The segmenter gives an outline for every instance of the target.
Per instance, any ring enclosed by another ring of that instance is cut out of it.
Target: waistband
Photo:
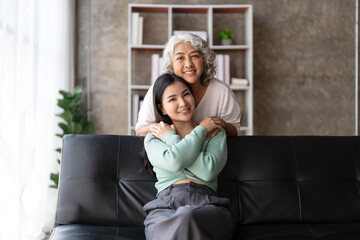
[[[217,195],[215,191],[209,187],[203,184],[193,183],[195,182],[188,182],[190,183],[175,184],[171,185],[159,193],[158,197],[163,196],[169,195],[171,192],[186,191],[191,192],[195,192],[207,194],[212,195]]]

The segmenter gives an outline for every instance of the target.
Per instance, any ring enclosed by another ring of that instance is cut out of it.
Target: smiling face
[[[168,86],[167,86],[163,93],[162,98],[162,104],[157,107],[164,113],[168,115],[173,122],[180,122],[191,121],[192,117],[195,107],[195,101],[188,87],[183,83],[179,81],[176,81]]]
[[[173,71],[176,75],[181,77],[191,84],[196,84],[200,83],[200,78],[203,73],[204,69],[204,63],[201,52],[193,47],[190,42],[179,42],[174,48],[174,54],[172,62]]]

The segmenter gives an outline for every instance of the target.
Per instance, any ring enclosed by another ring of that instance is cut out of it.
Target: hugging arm
[[[239,104],[233,91],[227,86],[227,90],[223,92],[223,93],[220,98],[219,102],[220,110],[218,114],[218,117],[225,121],[227,126],[225,128],[224,126],[227,136],[237,136],[240,132],[241,113],[241,109]]]
[[[167,138],[172,138],[177,134],[173,131],[169,131],[163,135],[162,140],[158,139],[154,135],[150,133],[146,135],[145,142],[145,148],[148,155],[150,161],[153,166],[159,168],[172,172],[177,172],[181,171],[191,164],[195,160],[195,156],[199,154],[203,140],[206,134],[206,131],[204,127],[198,126],[189,134],[185,136],[185,138],[173,145],[169,145],[165,143]]]
[[[219,125],[221,125],[224,130],[226,131],[226,135],[229,136],[237,136],[238,134],[238,130],[235,126],[230,123],[227,123],[224,119],[217,117],[213,116],[215,117],[211,117],[215,122],[215,120],[217,121]],[[213,130],[207,134],[206,139],[211,138],[209,137],[214,137],[218,134],[221,129],[218,128]]]
[[[137,122],[135,127],[135,131],[137,136],[146,136],[146,134],[150,132],[150,128],[152,124],[158,124],[156,123],[155,122],[155,116],[153,104],[153,86],[151,86],[145,96],[144,99],[142,106],[139,111],[138,116]]]
[[[215,137],[211,138],[206,147],[204,151],[199,153],[196,159],[187,169],[195,175],[205,181],[210,181],[216,178],[225,165],[227,158],[227,148],[226,135],[225,131],[220,131]]]

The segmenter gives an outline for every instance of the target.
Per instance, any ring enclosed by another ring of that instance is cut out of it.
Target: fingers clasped
[[[206,130],[208,132],[208,135],[209,137],[214,136],[220,131],[225,128],[227,124],[223,119],[216,117],[212,116],[214,117],[208,117],[203,120],[200,124],[200,126],[203,126]],[[215,129],[218,130],[211,134],[209,134],[209,133],[215,130]]]

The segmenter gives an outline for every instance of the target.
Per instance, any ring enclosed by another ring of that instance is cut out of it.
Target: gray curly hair
[[[200,37],[194,34],[188,33],[183,34],[175,35],[169,38],[163,51],[163,60],[161,65],[161,69],[163,73],[173,73],[172,60],[173,60],[174,48],[178,43],[183,42],[190,42],[193,47],[198,50],[202,53],[202,57],[204,64],[204,71],[200,78],[202,85],[208,85],[210,79],[214,77],[216,72],[215,59],[216,55],[214,51],[210,49],[209,44],[204,40]]]

